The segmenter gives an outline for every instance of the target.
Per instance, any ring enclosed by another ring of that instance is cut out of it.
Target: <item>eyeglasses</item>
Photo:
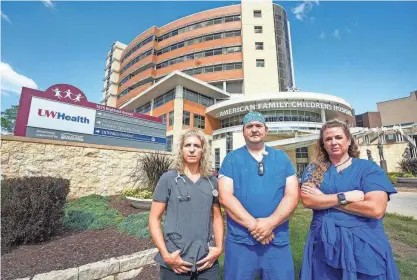
[[[258,164],[258,174],[259,176],[263,176],[264,174],[264,166],[262,161],[259,161]]]

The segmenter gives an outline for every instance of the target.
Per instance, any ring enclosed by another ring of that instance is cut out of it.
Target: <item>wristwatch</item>
[[[348,203],[347,201],[344,193],[338,193],[337,196],[339,203],[339,205],[344,205]]]

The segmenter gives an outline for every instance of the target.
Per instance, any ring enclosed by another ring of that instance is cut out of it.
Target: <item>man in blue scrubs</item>
[[[219,174],[219,181],[220,201],[227,213],[227,235],[225,251],[224,280],[253,280],[256,275],[261,275],[263,280],[294,280],[294,269],[291,248],[289,242],[289,231],[288,218],[298,204],[299,190],[296,172],[291,161],[285,152],[265,146],[264,139],[268,131],[263,115],[258,112],[250,112],[243,118],[243,133],[246,145],[228,154],[222,164]]]

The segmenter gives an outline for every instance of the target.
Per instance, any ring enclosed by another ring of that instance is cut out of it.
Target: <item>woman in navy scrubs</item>
[[[301,181],[301,196],[304,206],[313,210],[313,217],[305,247],[300,278],[302,280],[354,280],[358,279],[377,280],[396,280],[400,278],[393,256],[391,247],[384,230],[382,221],[390,195],[397,192],[384,172],[375,162],[358,158],[359,154],[358,148],[346,124],[337,120],[333,120],[324,124],[320,132],[320,137],[317,144],[317,153],[311,164],[306,168]]]

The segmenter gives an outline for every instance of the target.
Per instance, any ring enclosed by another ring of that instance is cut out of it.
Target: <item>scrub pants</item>
[[[294,280],[294,268],[292,254],[290,245],[279,246],[270,244],[268,245],[264,245],[260,244],[252,245],[237,243],[227,240],[225,249],[224,280],[253,280],[258,275],[260,275],[262,280]]]
[[[220,280],[219,271],[219,265],[218,261],[216,261],[211,268],[209,268],[203,271],[196,273],[195,271],[194,273],[190,272],[182,274],[176,274],[174,271],[161,266],[160,267],[160,280]]]

